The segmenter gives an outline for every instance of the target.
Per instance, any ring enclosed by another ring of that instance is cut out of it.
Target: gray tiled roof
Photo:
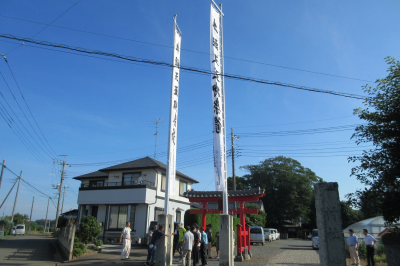
[[[184,197],[200,198],[215,197],[222,197],[224,192],[220,191],[188,191],[184,193]],[[264,190],[259,188],[254,188],[254,189],[230,191],[228,191],[228,197],[245,196],[257,195],[264,194]]]
[[[103,172],[97,171],[95,172],[90,173],[75,177],[73,179],[79,180],[84,179],[102,178],[107,178],[108,176],[108,174]]]
[[[111,171],[120,170],[142,169],[151,168],[160,168],[166,171],[167,165],[152,158],[148,157],[144,157],[144,158],[139,159],[124,163],[109,167],[98,170],[107,173]],[[176,171],[176,175],[177,175],[195,183],[199,183],[198,181],[178,171]]]

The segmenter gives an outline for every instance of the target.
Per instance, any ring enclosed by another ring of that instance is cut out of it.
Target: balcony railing
[[[91,188],[108,187],[112,187],[131,186],[142,185],[155,186],[155,184],[156,183],[145,180],[140,182],[136,181],[120,182],[109,182],[90,184],[81,184],[81,188]]]

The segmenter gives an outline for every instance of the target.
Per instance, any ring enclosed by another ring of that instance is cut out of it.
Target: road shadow
[[[4,262],[8,261],[13,263],[21,261],[25,261],[60,262],[58,254],[58,250],[56,246],[57,241],[58,240],[48,236],[40,236],[37,235],[33,236],[18,236],[0,241],[0,249],[2,250],[1,254],[0,261]]]

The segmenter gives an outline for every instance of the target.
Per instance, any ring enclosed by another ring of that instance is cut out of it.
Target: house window
[[[166,189],[166,175],[164,174],[162,174],[161,185],[161,191],[165,191]]]
[[[179,184],[179,195],[182,196],[183,196],[184,193],[187,192],[187,184],[186,182],[182,182],[182,180]]]
[[[125,227],[127,221],[128,213],[128,207],[127,205],[123,205],[121,206],[111,206],[110,209],[109,225],[109,229],[121,229]]]
[[[123,174],[123,181],[122,181],[124,186],[126,186],[138,184],[139,176],[140,178],[141,174],[140,172],[138,173],[127,173]]]
[[[181,220],[181,211],[176,211],[176,222],[179,222],[180,224]]]
[[[131,224],[130,228],[133,230],[134,230],[135,222],[135,221],[136,205],[131,205],[130,216],[130,224]]]
[[[89,183],[89,187],[103,187],[104,185],[104,180],[90,180]]]

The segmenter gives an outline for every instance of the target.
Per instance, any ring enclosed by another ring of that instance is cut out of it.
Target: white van
[[[312,247],[315,251],[315,249],[319,249],[319,242],[318,233],[318,229],[313,229],[312,234]]]
[[[264,233],[263,228],[259,226],[251,226],[250,229],[250,244],[256,243],[260,243],[263,245],[265,244]]]
[[[15,237],[17,235],[23,235],[24,237],[25,231],[25,224],[17,224],[14,228],[14,233]]]
[[[271,241],[275,240],[275,235],[273,231],[275,229],[267,228],[263,228],[264,234],[264,239],[267,241],[271,242]]]

